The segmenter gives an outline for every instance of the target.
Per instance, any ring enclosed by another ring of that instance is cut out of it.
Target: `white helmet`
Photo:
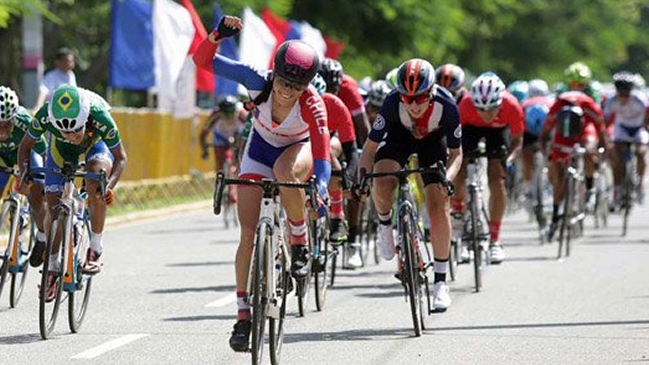
[[[528,90],[528,95],[529,97],[540,96],[544,96],[549,94],[549,89],[548,85],[545,80],[539,79],[533,79],[528,82],[529,92]]]
[[[506,86],[496,74],[492,72],[485,72],[478,77],[473,83],[471,89],[471,98],[475,107],[478,109],[490,109],[501,105]]]
[[[18,98],[16,94],[10,87],[0,86],[0,122],[10,121],[15,116],[17,112],[19,107],[19,103]]]

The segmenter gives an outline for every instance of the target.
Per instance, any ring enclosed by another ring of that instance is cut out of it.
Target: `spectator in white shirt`
[[[64,47],[58,50],[55,56],[54,65],[55,67],[44,75],[43,80],[39,88],[39,94],[35,105],[32,110],[33,114],[38,111],[54,90],[60,86],[66,84],[76,86],[76,77],[73,71],[75,67],[75,56],[72,50]]]

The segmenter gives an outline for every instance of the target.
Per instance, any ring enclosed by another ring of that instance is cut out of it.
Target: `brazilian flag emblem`
[[[67,84],[56,89],[52,97],[52,115],[55,119],[70,118],[75,118],[81,113],[81,104],[79,98],[79,91],[74,87]]]

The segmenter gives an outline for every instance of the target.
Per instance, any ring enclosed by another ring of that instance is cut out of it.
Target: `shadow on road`
[[[375,341],[384,338],[388,340],[402,339],[406,340],[415,337],[413,328],[392,328],[390,329],[362,329],[334,332],[317,332],[295,333],[285,333],[284,338],[284,343],[313,342],[338,341]]]
[[[468,326],[444,327],[435,327],[432,331],[461,331],[466,330],[470,331],[479,330],[517,329],[538,328],[572,327],[604,326],[617,326],[632,325],[649,324],[649,320],[630,320],[628,321],[605,321],[583,322],[545,323],[513,324],[496,324],[490,325]]]
[[[155,294],[177,294],[195,292],[206,292],[210,291],[221,292],[235,292],[235,285],[224,285],[222,286],[217,286],[195,287],[178,288],[160,289],[150,291],[150,293]]]
[[[171,322],[186,322],[207,321],[211,321],[215,320],[222,321],[236,321],[236,315],[201,315],[199,316],[175,317],[166,318],[162,321]]]
[[[192,267],[207,266],[211,266],[234,265],[234,261],[207,261],[203,262],[184,262],[168,264],[165,266],[170,267]]]
[[[23,334],[21,335],[0,337],[0,345],[5,345],[24,344],[33,343],[42,341],[41,335],[35,334]]]

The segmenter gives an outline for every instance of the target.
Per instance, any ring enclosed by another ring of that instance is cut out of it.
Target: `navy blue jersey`
[[[461,147],[461,129],[458,109],[454,98],[446,89],[434,86],[433,95],[430,101],[428,110],[420,118],[414,119],[407,113],[405,106],[400,100],[399,94],[395,91],[391,92],[386,98],[372,126],[369,136],[370,140],[379,143],[389,134],[394,138],[405,143],[412,143],[412,140],[424,140],[432,134],[436,136],[445,135],[447,147],[452,149]],[[415,134],[422,136],[415,139]]]

